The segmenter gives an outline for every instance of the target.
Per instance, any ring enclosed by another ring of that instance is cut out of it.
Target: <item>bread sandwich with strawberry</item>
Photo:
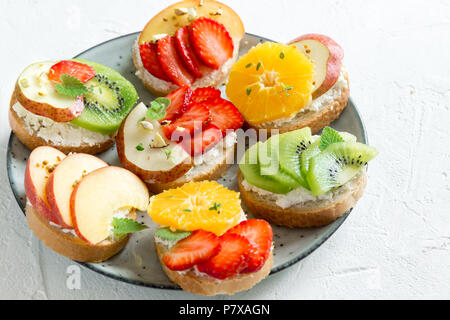
[[[240,42],[245,32],[241,19],[231,8],[214,0],[184,0],[168,7],[151,19],[141,33],[133,48],[133,60],[137,70],[136,74],[150,91],[157,96],[164,96],[182,86],[188,86],[194,89],[207,86],[218,87],[224,83],[238,55]]]
[[[149,193],[144,183],[132,173],[122,168],[109,166],[102,160],[92,155],[79,153],[67,156],[62,152],[52,147],[45,146],[36,148],[30,155],[27,164],[24,182],[27,199],[26,211],[27,221],[30,228],[34,233],[47,247],[68,258],[81,262],[99,262],[107,260],[122,250],[129,240],[129,235],[123,231],[123,224],[135,226],[136,210],[146,211],[149,201]]]
[[[193,89],[184,85],[164,98],[158,98],[147,106],[141,103],[132,111],[123,123],[116,138],[118,155],[123,167],[133,172],[146,182],[151,191],[157,193],[164,190],[178,187],[189,181],[216,180],[223,176],[234,161],[235,147],[237,140],[236,130],[242,126],[244,121],[236,107],[229,101],[222,98],[220,90],[210,87]]]
[[[270,273],[273,262],[273,233],[270,224],[263,220],[247,220],[241,208],[240,203],[239,193],[227,189],[216,182],[205,181],[188,183],[179,188],[168,190],[151,198],[148,213],[154,222],[158,223],[160,227],[156,232],[154,238],[157,254],[160,260],[162,268],[169,278],[183,289],[192,293],[209,296],[220,294],[231,294],[251,288],[263,279]]]
[[[344,51],[334,40],[327,36],[316,34],[308,34],[298,38],[287,45],[269,42],[255,46],[233,66],[226,89],[227,96],[238,108],[244,116],[247,127],[257,131],[262,130],[268,131],[268,135],[287,132],[302,128],[309,127],[314,134],[338,118],[347,105],[350,93],[348,75],[343,66]]]
[[[13,132],[23,144],[32,150],[40,146],[50,146],[56,148],[65,153],[75,152],[95,154],[105,151],[113,145],[115,135],[123,120],[137,101],[138,95],[133,85],[117,72],[107,67],[97,63],[85,60],[74,59],[59,61],[47,61],[33,64],[27,67],[20,75],[16,83],[11,99],[9,111],[9,122]]]

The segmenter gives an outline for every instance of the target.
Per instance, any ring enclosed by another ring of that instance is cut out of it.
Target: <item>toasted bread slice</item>
[[[128,242],[130,237],[128,236],[118,241],[112,241],[106,240],[98,244],[93,246],[82,240],[70,232],[65,232],[60,228],[51,224],[30,205],[26,205],[26,215],[28,224],[30,228],[34,233],[36,237],[40,239],[46,246],[58,253],[66,257],[79,262],[89,262],[94,263],[106,261],[121,251]]]
[[[350,95],[350,89],[348,75],[345,71],[344,75],[348,85],[342,88],[342,92],[340,96],[336,98],[329,104],[318,111],[307,111],[298,113],[291,121],[281,123],[276,125],[264,123],[259,125],[251,125],[247,122],[245,127],[255,129],[257,132],[261,129],[266,129],[270,137],[272,130],[277,130],[280,134],[292,131],[306,127],[310,127],[312,134],[315,134],[338,118],[347,105]]]
[[[178,88],[178,86],[170,82],[165,81],[155,77],[144,68],[139,49],[138,40],[133,47],[133,53],[132,55],[134,64],[136,68],[136,75],[143,83],[146,88],[155,96],[165,96]],[[234,39],[234,50],[233,57],[226,62],[219,70],[212,70],[194,83],[192,87],[194,90],[201,87],[213,87],[218,88],[223,84],[224,84],[230,72],[232,67],[236,61],[238,56],[241,39]]]
[[[261,269],[257,272],[245,274],[241,274],[231,278],[223,280],[214,279],[208,276],[201,276],[191,269],[187,272],[178,272],[170,270],[164,263],[162,259],[163,254],[170,249],[167,246],[155,241],[156,252],[161,264],[162,268],[169,278],[172,281],[180,286],[184,290],[196,294],[207,296],[212,296],[220,294],[226,294],[231,295],[238,292],[250,289],[270,274],[273,263],[273,252],[271,252],[269,258]]]
[[[217,180],[224,176],[227,172],[233,162],[234,156],[234,148],[226,148],[224,145],[224,151],[221,159],[212,163],[204,163],[197,167],[194,166],[191,170],[192,170],[179,178],[173,181],[166,183],[146,183],[150,191],[156,194],[160,193],[166,190],[178,188],[186,183],[191,182],[197,182],[207,180]]]
[[[348,182],[345,191],[335,194],[331,200],[324,200],[310,201],[303,203],[297,204],[291,207],[284,209],[277,205],[270,197],[264,196],[253,191],[246,189],[243,185],[243,176],[241,172],[238,173],[238,182],[242,200],[248,209],[254,214],[272,223],[280,226],[295,227],[319,227],[329,224],[343,215],[356,205],[357,201],[363,196],[367,181],[366,169],[358,177]]]
[[[94,144],[90,144],[83,142],[76,146],[60,143],[55,143],[46,140],[36,135],[36,132],[28,130],[24,119],[19,116],[13,108],[17,101],[16,96],[14,91],[10,101],[10,107],[8,112],[9,122],[11,128],[13,132],[17,137],[28,149],[33,150],[38,147],[43,146],[51,146],[67,154],[72,152],[77,153],[97,154],[105,151],[112,147],[114,143],[114,136],[110,136],[109,139]],[[62,124],[66,126],[70,124]]]

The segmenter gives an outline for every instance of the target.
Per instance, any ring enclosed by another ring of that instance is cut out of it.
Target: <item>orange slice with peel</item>
[[[306,56],[295,47],[276,43],[266,42],[253,48],[235,64],[231,71],[226,89],[227,96],[238,108],[248,123],[255,125],[283,118],[288,118],[308,105],[311,101],[311,94],[313,86],[314,65]]]
[[[239,193],[228,189],[214,181],[205,181],[201,182],[191,182],[186,184],[179,188],[168,190],[158,195],[152,196],[148,209],[148,213],[155,223],[177,230],[189,231],[193,231],[201,229],[212,232],[219,236],[223,234],[228,230],[236,225],[245,218],[241,205]]]

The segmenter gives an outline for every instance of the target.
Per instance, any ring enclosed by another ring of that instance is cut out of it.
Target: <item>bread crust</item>
[[[239,169],[238,178],[238,183],[242,200],[248,209],[254,214],[276,225],[293,228],[300,227],[318,227],[326,225],[334,221],[343,215],[356,205],[357,201],[362,197],[367,183],[367,175],[365,170],[354,180],[350,182],[351,184],[350,188],[338,195],[331,201],[309,202],[305,204],[299,204],[289,208],[284,209],[278,206],[272,201],[252,191],[247,190],[242,186],[243,176]]]
[[[211,181],[220,179],[225,175],[230,167],[232,162],[230,158],[234,155],[234,148],[225,149],[226,153],[224,155],[222,162],[217,164],[213,166],[207,170],[193,177],[187,178],[185,175],[173,181],[165,183],[147,183],[149,190],[153,193],[157,194],[163,192],[163,191],[180,187],[186,183],[191,182],[198,182],[207,180]]]
[[[310,127],[312,134],[315,134],[326,126],[330,125],[333,121],[337,119],[346,107],[350,96],[350,86],[347,71],[344,75],[347,82],[348,86],[342,89],[342,94],[327,106],[318,111],[309,111],[302,113],[300,117],[296,117],[291,121],[283,124],[279,127],[274,126],[270,127],[262,125],[252,125],[246,122],[246,128],[256,129],[257,133],[259,129],[266,129],[268,132],[268,136],[270,136],[273,130],[277,130],[280,134],[292,131],[306,127]]]
[[[38,147],[43,146],[50,146],[55,148],[66,154],[73,152],[76,153],[85,153],[94,155],[106,151],[114,145],[114,136],[104,142],[93,145],[92,146],[84,143],[79,146],[75,147],[74,146],[58,145],[54,144],[34,135],[32,135],[27,131],[25,123],[23,119],[19,117],[13,109],[13,107],[17,101],[16,97],[14,92],[11,98],[10,105],[8,112],[9,123],[11,128],[13,132],[17,137],[28,149],[33,150]]]
[[[49,221],[39,214],[31,205],[26,205],[26,215],[28,224],[30,228],[34,233],[36,237],[40,239],[46,246],[58,253],[70,259],[80,262],[85,262],[96,263],[106,261],[121,251],[129,241],[130,235],[119,241],[108,241],[106,240],[96,245],[91,245],[70,233],[65,233],[58,227],[50,225]]]
[[[231,278],[223,280],[218,280],[207,277],[200,277],[191,270],[183,274],[169,269],[162,260],[162,256],[169,248],[155,241],[155,248],[163,270],[166,273],[170,280],[177,284],[184,290],[194,294],[208,296],[212,296],[222,294],[232,295],[238,292],[250,289],[270,274],[273,263],[273,252],[271,252],[268,259],[262,268],[257,272],[246,274],[240,274]]]

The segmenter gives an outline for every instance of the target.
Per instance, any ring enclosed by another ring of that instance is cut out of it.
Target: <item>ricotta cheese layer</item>
[[[56,122],[48,118],[34,114],[26,109],[18,102],[16,102],[13,107],[14,112],[15,111],[19,118],[23,119],[25,124],[25,128],[29,134],[41,138],[47,142],[57,145],[63,145],[73,147],[77,147],[86,144],[91,146],[108,141],[111,137],[111,136],[98,133],[74,125],[70,123]]]
[[[278,119],[265,123],[261,124],[262,127],[280,127],[287,123],[293,121],[296,117],[300,117],[306,112],[317,112],[330,105],[333,101],[341,96],[344,89],[349,87],[348,83],[345,77],[346,73],[345,69],[341,68],[340,76],[334,85],[325,93],[319,97],[312,100],[310,104],[298,112],[293,114],[291,117]]]

